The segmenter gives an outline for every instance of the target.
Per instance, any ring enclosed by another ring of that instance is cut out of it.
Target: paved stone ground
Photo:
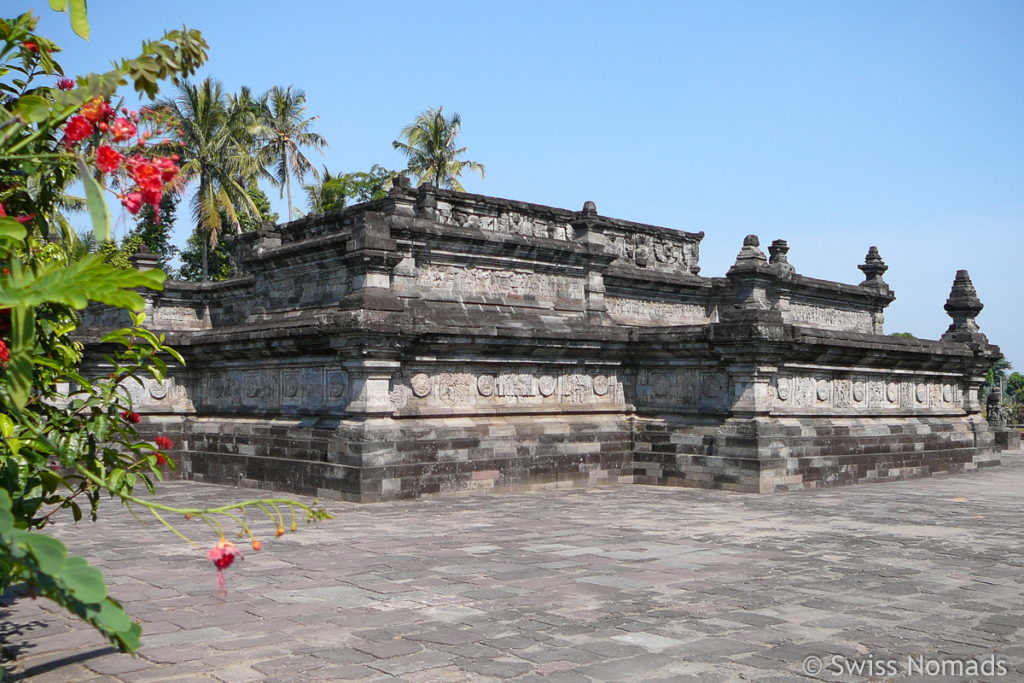
[[[137,658],[114,653],[98,635],[41,600],[6,600],[0,614],[5,650],[16,653],[15,674],[41,681],[104,680],[371,680],[450,681],[504,679],[523,681],[651,680],[714,681],[866,680],[864,676],[833,673],[833,654],[852,666],[891,659],[900,679],[908,675],[908,655],[928,666],[959,667],[967,658],[1004,660],[1006,676],[912,676],[916,680],[1023,680],[1024,577],[1024,450],[1005,455],[1005,467],[968,475],[771,496],[637,486],[421,500],[373,505],[330,503],[336,519],[265,543],[264,549],[226,571],[229,591],[224,601],[214,596],[215,574],[203,551],[187,546],[153,522],[138,523],[116,505],[108,504],[101,523],[53,528],[76,551],[104,568],[115,595],[144,625],[144,645]],[[249,492],[189,482],[165,485],[161,501],[218,503],[240,499]],[[802,662],[811,655],[822,657],[826,670],[805,678]],[[201,522],[185,522],[189,534],[203,536]]]

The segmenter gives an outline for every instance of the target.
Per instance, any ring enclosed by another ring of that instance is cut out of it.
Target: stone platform
[[[106,505],[99,523],[54,527],[53,532],[105,570],[114,596],[142,621],[144,646],[136,658],[114,653],[96,633],[43,600],[3,600],[0,616],[3,650],[16,653],[19,676],[37,683],[84,681],[308,681],[347,680],[576,682],[638,680],[707,683],[819,680],[866,681],[866,675],[807,675],[803,662],[894,660],[901,681],[1008,681],[1024,679],[1024,608],[1019,557],[1024,546],[1024,451],[1003,454],[1005,467],[972,474],[769,496],[749,496],[720,491],[639,486],[540,492],[504,496],[430,497],[381,505],[331,504],[335,519],[274,540],[227,571],[227,600],[214,598],[215,573],[202,548],[190,548],[150,519],[140,524],[118,505]],[[160,500],[177,504],[224,504],[250,492],[220,486],[178,482],[161,487]],[[1005,661],[1006,676],[906,676],[908,657],[949,667],[972,659]],[[213,543],[198,521],[185,530]]]
[[[365,502],[484,488],[509,490],[632,482],[765,493],[968,471],[999,463],[992,432],[981,415],[977,387],[999,353],[974,322],[983,307],[965,270],[957,273],[945,308],[954,321],[938,341],[886,336],[883,312],[895,296],[883,277],[888,268],[875,247],[868,248],[859,285],[803,277],[788,260],[789,244],[775,239],[764,255],[758,237],[749,235],[724,278],[700,275],[699,248],[704,235],[602,216],[590,201],[579,212],[422,186],[416,191],[400,178],[384,199],[243,234],[234,241],[235,277],[216,283],[169,282],[162,293],[148,294],[147,325],[165,334],[188,362],[164,382],[129,387],[148,436],[163,433],[179,443],[183,473],[198,480],[274,488]],[[103,375],[101,333],[125,322],[120,312],[94,308],[87,314],[85,332],[95,372]]]

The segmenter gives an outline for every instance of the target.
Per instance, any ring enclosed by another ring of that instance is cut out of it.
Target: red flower
[[[160,157],[154,160],[155,165],[161,170],[161,178],[164,183],[171,182],[180,171],[173,158]]]
[[[82,116],[89,121],[96,123],[111,117],[114,112],[108,103],[101,98],[97,97],[87,102],[82,106],[80,111]]]
[[[158,465],[163,465],[167,464],[167,460],[165,456],[161,453],[157,452],[159,453],[156,453],[156,460]]]
[[[73,79],[65,78],[61,78],[57,80],[56,85],[57,88],[64,91],[68,91],[72,89],[76,86],[76,81]]]
[[[174,442],[169,438],[165,436],[161,435],[156,437],[154,441],[158,448],[165,450],[171,450],[174,446]]]
[[[39,52],[39,48],[38,44],[33,41],[26,41],[22,43],[22,47],[34,52]]]
[[[0,340],[0,363],[7,363],[10,358],[10,352],[3,340]]]
[[[119,142],[127,141],[137,133],[137,127],[131,121],[123,117],[118,117],[114,122],[111,128],[114,141]]]
[[[124,159],[123,155],[107,145],[102,145],[97,149],[96,156],[96,164],[99,169],[105,173],[113,173],[120,165]]]
[[[136,412],[126,411],[120,412],[120,417],[125,421],[131,424],[136,424],[140,422],[141,416]]]
[[[77,115],[69,119],[65,127],[65,137],[69,145],[77,142],[87,137],[93,133],[93,126],[87,119],[79,115]]]
[[[137,156],[128,161],[128,166],[130,175],[137,185],[142,189],[155,189],[160,190],[162,187],[162,174],[160,168],[154,163],[139,156]]]
[[[141,208],[143,202],[143,198],[141,194],[137,192],[133,192],[129,194],[121,196],[120,198],[123,205],[130,213],[134,215],[138,213]]]
[[[143,201],[154,206],[155,209],[160,203],[162,196],[162,189],[159,187],[145,187],[141,189],[141,194]]]
[[[217,569],[218,591],[226,591],[222,570],[230,566],[236,558],[244,559],[242,553],[235,545],[221,537],[217,545],[209,551],[207,556],[210,561],[212,561]]]

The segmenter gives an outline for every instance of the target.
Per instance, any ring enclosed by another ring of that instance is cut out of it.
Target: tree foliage
[[[443,106],[436,109],[431,108],[421,112],[415,120],[400,132],[401,140],[393,140],[392,147],[408,157],[407,169],[414,177],[417,183],[426,180],[438,187],[464,191],[459,179],[465,169],[479,172],[482,179],[485,174],[484,164],[460,159],[467,149],[456,147],[456,139],[461,130],[461,118],[457,112],[447,117],[443,114]]]
[[[397,173],[376,164],[367,172],[356,172],[333,175],[325,168],[324,173],[319,183],[304,186],[310,210],[315,214],[343,208],[350,202],[361,203],[383,198],[387,193]]]
[[[175,97],[158,102],[152,109],[162,111],[174,122],[181,146],[181,174],[184,184],[197,183],[192,208],[203,264],[203,279],[208,279],[208,268],[205,264],[208,248],[215,247],[225,227],[237,232],[240,228],[239,214],[252,214],[255,209],[246,191],[248,184],[256,178],[260,171],[259,163],[252,153],[257,123],[257,112],[249,97],[229,97],[219,80],[207,78],[198,84],[182,83]]]
[[[247,194],[256,210],[252,215],[239,216],[239,232],[248,232],[260,229],[263,221],[277,222],[278,214],[272,211],[269,198],[254,182],[247,190]],[[180,275],[182,279],[195,281],[204,279],[202,260],[203,244],[199,233],[193,233],[188,239],[185,247],[181,253],[181,264]],[[218,281],[226,279],[232,275],[232,259],[227,245],[223,240],[207,251],[207,280]]]
[[[305,92],[300,89],[284,88],[275,85],[260,99],[258,127],[259,148],[257,155],[262,165],[271,167],[271,175],[275,183],[281,190],[282,196],[287,196],[287,220],[294,218],[291,185],[292,176],[300,181],[310,173],[319,181],[319,173],[304,154],[303,149],[320,151],[328,146],[326,139],[310,129],[318,116],[307,117]]]

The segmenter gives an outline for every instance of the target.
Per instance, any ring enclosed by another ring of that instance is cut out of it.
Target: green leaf
[[[11,341],[10,358],[6,368],[9,398],[19,411],[26,403],[32,389],[33,366],[32,357],[35,346],[35,322],[34,308],[28,308],[16,304],[11,310]]]
[[[7,439],[13,436],[14,424],[10,417],[6,414],[0,413],[0,435]]]
[[[33,122],[37,122],[44,121],[48,116],[50,112],[50,106],[46,99],[40,96],[34,95],[25,95],[18,99],[16,106],[17,111],[27,120]]]
[[[127,630],[122,631],[117,634],[117,640],[120,647],[125,651],[131,653],[135,652],[140,647],[141,625],[133,622]]]
[[[160,271],[137,271],[133,269],[117,269],[104,262],[101,255],[91,254],[67,266],[52,262],[38,268],[34,278],[30,273],[15,281],[19,285],[0,290],[0,306],[37,306],[45,302],[62,303],[76,309],[84,308],[92,300],[117,307],[141,310],[145,304],[143,298],[129,288],[143,287],[160,290],[166,276]]]
[[[14,218],[10,217],[0,217],[0,238],[16,240],[23,240],[26,236],[27,232],[25,226]]]
[[[36,559],[41,572],[52,575],[58,573],[64,565],[66,554],[66,549],[63,543],[58,540],[43,534],[33,533],[25,533],[21,539]]]
[[[126,474],[125,470],[118,468],[112,471],[107,482],[107,487],[111,490],[115,491],[120,489],[124,485]]]
[[[86,603],[98,603],[106,597],[106,588],[103,575],[99,570],[88,565],[75,562],[62,566],[61,577],[68,589],[79,600]]]
[[[131,617],[122,609],[109,600],[104,600],[100,605],[100,609],[92,614],[96,624],[106,630],[114,632],[120,632],[129,630],[133,623]]]
[[[14,519],[11,509],[11,500],[9,495],[6,490],[0,489],[0,534],[7,532],[13,527]]]
[[[87,5],[86,0],[64,0],[68,3],[72,29],[76,34],[86,40],[90,39],[90,29],[87,16]]]
[[[93,226],[93,232],[97,242],[102,243],[111,239],[110,215],[102,189],[91,173],[83,158],[79,156],[76,160],[79,172],[79,178],[85,190],[86,198]]]

